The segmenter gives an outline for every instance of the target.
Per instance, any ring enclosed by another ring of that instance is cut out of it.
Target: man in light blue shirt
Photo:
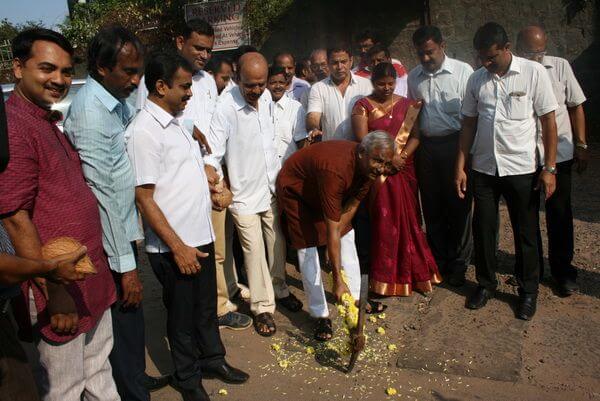
[[[110,356],[115,381],[122,400],[150,401],[149,391],[167,385],[168,378],[151,378],[145,374],[145,353],[144,320],[141,306],[142,288],[136,267],[136,241],[143,238],[135,205],[134,178],[125,145],[124,134],[128,124],[135,114],[133,108],[126,103],[126,99],[139,84],[143,61],[142,45],[134,34],[121,27],[110,27],[100,31],[91,42],[88,50],[89,76],[85,84],[74,98],[65,120],[64,129],[71,142],[79,153],[85,178],[97,198],[101,216],[104,248],[114,277],[119,299],[112,307],[114,346]]]
[[[472,250],[471,221],[471,206],[472,202],[470,190],[464,199],[457,198],[454,186],[454,169],[461,125],[460,109],[464,98],[467,82],[473,70],[468,64],[448,57],[445,53],[445,42],[439,29],[434,26],[426,26],[418,29],[413,36],[413,45],[421,63],[408,73],[408,94],[410,98],[423,100],[423,104],[419,120],[420,136],[421,140],[416,158],[417,175],[428,241],[439,269],[446,282],[453,286],[462,286],[465,281],[465,273],[470,262]]]

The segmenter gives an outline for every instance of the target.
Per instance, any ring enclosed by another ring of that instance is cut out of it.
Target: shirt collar
[[[177,118],[173,116],[158,105],[149,99],[148,100],[143,107],[148,113],[154,117],[157,122],[161,125],[163,129],[167,128],[171,123],[179,124]]]
[[[350,72],[350,79],[349,86],[357,83],[356,76],[351,70]],[[336,86],[337,86],[333,81],[331,77],[331,75],[330,75],[326,78],[326,82],[331,85]]]
[[[284,94],[279,101],[275,102],[276,106],[283,110],[285,110],[287,107],[291,99],[287,94]]]
[[[546,56],[544,56],[541,63],[544,67],[548,69],[549,68],[553,68],[554,66],[550,61],[550,59]]]
[[[45,109],[37,105],[32,102],[22,98],[22,97],[13,93],[7,101],[7,105],[11,105],[24,112],[35,117],[41,119],[45,119],[51,109]]]
[[[231,90],[232,94],[232,96],[235,106],[236,110],[241,110],[245,108],[246,107],[250,108],[252,110],[256,110],[256,109],[247,103],[241,92],[241,86],[237,86]],[[261,96],[258,101],[259,103],[263,99],[264,93]],[[266,88],[265,91],[267,90]],[[283,95],[286,96],[288,95]]]
[[[111,113],[114,112],[117,107],[123,103],[117,99],[109,92],[97,81],[93,77],[88,77],[86,81],[86,85],[89,85],[90,89],[94,95]]]
[[[444,55],[444,60],[442,64],[438,70],[432,73],[428,72],[430,71],[425,70],[421,64],[419,64],[420,68],[420,75],[437,75],[445,71],[451,74],[454,72],[454,65],[449,57],[445,54]]]
[[[521,66],[522,58],[518,57],[511,53],[512,58],[511,63],[507,72],[507,74],[511,72],[517,73],[521,73]]]

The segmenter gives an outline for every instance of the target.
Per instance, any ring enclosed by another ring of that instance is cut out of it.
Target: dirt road
[[[335,343],[329,348],[310,339],[312,327],[306,310],[295,314],[277,311],[278,334],[270,339],[262,338],[251,329],[241,332],[221,331],[229,362],[251,373],[249,382],[240,386],[227,385],[215,380],[205,380],[204,385],[213,400],[252,401],[381,400],[433,400],[438,401],[491,400],[600,400],[600,245],[600,151],[592,154],[594,160],[584,176],[574,175],[574,203],[576,250],[574,264],[580,268],[579,282],[582,292],[566,299],[555,296],[547,267],[545,280],[541,287],[537,314],[531,323],[515,319],[513,309],[516,303],[516,289],[505,283],[515,262],[512,237],[505,207],[501,207],[500,251],[498,255],[501,272],[499,294],[481,311],[471,311],[464,308],[465,295],[475,288],[473,267],[469,268],[467,285],[459,290],[441,285],[428,297],[417,294],[410,298],[387,299],[389,307],[384,316],[367,322],[368,350],[351,375],[339,371],[348,356],[337,354],[346,335],[337,329]],[[160,299],[161,289],[145,259],[142,269],[144,278],[148,373],[167,373],[172,370],[165,333],[165,312]],[[180,395],[171,388],[166,388],[152,395],[152,401],[180,400]],[[288,271],[293,292],[303,300],[300,277],[290,265]],[[386,395],[386,388],[396,389],[396,395]],[[376,333],[379,326],[385,330],[384,334]],[[226,390],[227,395],[220,395],[218,390]],[[542,211],[542,227],[545,217]]]

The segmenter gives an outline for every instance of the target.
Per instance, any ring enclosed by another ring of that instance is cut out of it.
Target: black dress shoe
[[[557,282],[557,288],[558,294],[562,297],[568,297],[572,295],[579,290],[578,286],[574,280],[561,280]]]
[[[239,369],[235,368],[230,365],[224,360],[217,363],[209,365],[202,369],[202,373],[203,377],[210,378],[217,378],[224,382],[232,384],[240,384],[248,381],[249,375]]]
[[[210,401],[210,398],[208,394],[201,384],[197,388],[191,389],[185,389],[177,388],[181,394],[184,401]]]
[[[450,286],[455,287],[461,287],[465,284],[466,280],[465,278],[465,274],[461,272],[462,273],[453,273],[449,275],[446,281]]]
[[[536,311],[537,295],[528,294],[526,295],[519,295],[519,303],[517,309],[517,318],[524,320],[530,320],[534,315]]]
[[[140,380],[141,385],[145,388],[150,392],[153,392],[162,388],[168,385],[171,381],[171,376],[169,375],[154,377],[144,374]]]
[[[489,299],[493,298],[494,294],[494,291],[489,290],[483,287],[478,287],[476,291],[468,299],[466,305],[467,308],[475,310],[484,307]]]

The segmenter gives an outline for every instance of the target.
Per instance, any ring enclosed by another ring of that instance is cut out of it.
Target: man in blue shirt
[[[143,62],[143,48],[137,37],[125,28],[113,26],[101,30],[92,40],[88,49],[88,67],[90,75],[85,84],[73,100],[64,124],[65,132],[79,153],[85,178],[97,198],[102,222],[103,244],[120,298],[112,307],[114,346],[110,356],[113,374],[119,393],[123,400],[150,401],[149,391],[162,387],[168,383],[168,378],[151,378],[145,374],[145,355],[144,320],[141,306],[142,288],[136,267],[136,241],[144,238],[139,226],[134,193],[134,179],[126,150],[124,136],[126,127],[135,114],[133,108],[126,103],[126,99],[139,85]]]

